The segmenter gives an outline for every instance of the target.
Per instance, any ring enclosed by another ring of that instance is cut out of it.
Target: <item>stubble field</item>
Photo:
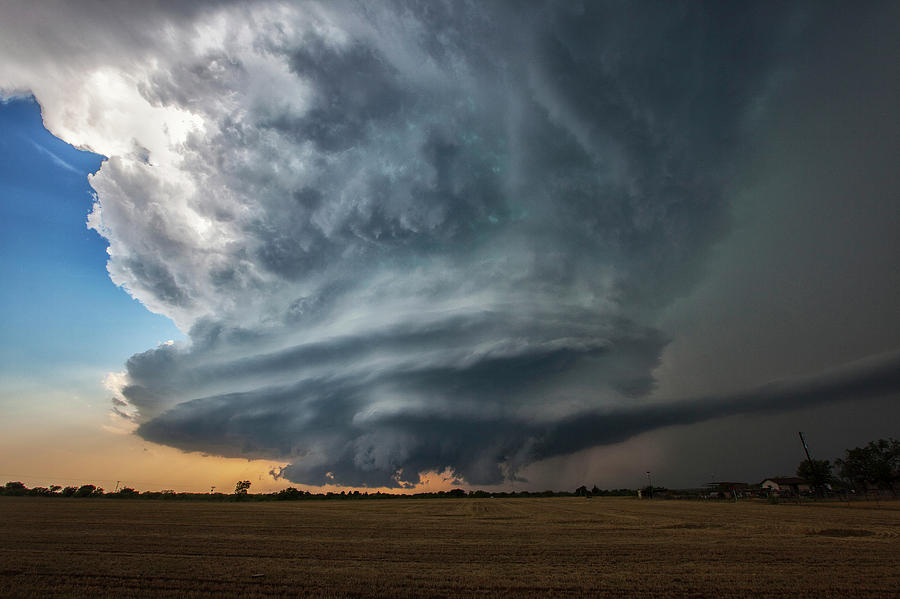
[[[900,587],[900,504],[893,502],[841,504],[773,505],[752,502],[711,503],[603,498],[374,500],[236,503],[0,497],[0,596],[169,597],[562,597],[607,595],[654,596],[778,597],[821,596],[897,597]]]

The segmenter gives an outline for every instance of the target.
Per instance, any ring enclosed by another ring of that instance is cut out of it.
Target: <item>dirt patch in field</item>
[[[824,529],[813,532],[814,535],[832,537],[867,537],[877,535],[873,531],[861,529],[831,528],[829,529]]]
[[[662,529],[677,529],[694,530],[715,529],[722,528],[722,525],[718,524],[689,523],[688,523],[680,523],[659,527]]]

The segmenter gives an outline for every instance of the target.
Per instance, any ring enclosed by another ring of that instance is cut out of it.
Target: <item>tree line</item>
[[[20,481],[10,481],[0,488],[0,495],[50,497],[199,500],[233,501],[302,500],[418,498],[471,498],[549,497],[636,496],[638,491],[630,489],[607,490],[582,486],[571,492],[547,490],[539,492],[529,491],[494,492],[458,489],[410,494],[352,491],[313,493],[292,487],[271,493],[250,494],[251,481],[237,481],[234,493],[193,493],[170,490],[139,492],[127,486],[112,492],[91,484],[64,487],[59,485],[29,488]],[[826,488],[850,489],[864,493],[871,489],[887,489],[895,493],[900,479],[900,441],[890,438],[870,442],[865,446],[846,450],[844,457],[833,462],[826,460],[805,460],[798,465],[797,476],[807,481],[821,495]],[[648,488],[643,489],[643,495],[648,496],[667,491],[661,487],[654,487],[651,494]]]
[[[799,464],[796,472],[797,476],[807,481],[820,495],[825,488],[844,489],[864,493],[871,489],[889,490],[896,494],[896,487],[900,480],[900,441],[890,438],[870,442],[865,446],[845,450],[845,456],[832,462],[828,460],[805,460]]]
[[[170,490],[139,492],[129,487],[124,487],[113,492],[106,492],[103,488],[89,484],[80,486],[63,487],[59,486],[27,488],[22,482],[7,482],[5,486],[0,488],[0,495],[18,496],[101,498],[239,501],[361,499],[429,498],[548,497],[564,497],[593,495],[604,496],[634,496],[636,492],[630,489],[600,490],[595,486],[590,492],[583,486],[571,492],[549,490],[538,492],[529,491],[491,492],[480,490],[467,491],[459,488],[443,491],[408,494],[395,493],[350,491],[315,493],[291,487],[275,492],[250,494],[251,481],[237,481],[234,493],[195,493]]]

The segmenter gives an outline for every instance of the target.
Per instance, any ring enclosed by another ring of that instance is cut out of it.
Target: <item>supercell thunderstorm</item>
[[[629,436],[642,425],[611,416],[642,408],[667,339],[657,326],[657,314],[696,283],[711,246],[729,227],[725,183],[745,133],[776,77],[769,63],[788,35],[757,12],[718,14],[716,4],[688,12],[677,6],[552,2],[523,7],[496,3],[326,3],[217,5],[180,18],[160,18],[161,36],[139,37],[125,58],[78,55],[95,73],[57,104],[112,118],[119,99],[140,106],[147,119],[92,143],[110,158],[91,180],[98,197],[88,223],[108,240],[110,277],[151,309],[171,317],[188,337],[131,357],[117,383],[114,409],[145,439],[185,450],[289,462],[279,475],[297,483],[390,486],[414,485],[424,471],[448,471],[472,484],[500,484],[534,461]],[[58,123],[76,143],[87,125]],[[668,412],[656,425],[680,420]]]

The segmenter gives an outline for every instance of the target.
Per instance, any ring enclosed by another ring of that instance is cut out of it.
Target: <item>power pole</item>
[[[810,475],[815,478],[815,467],[812,459],[810,455],[806,441],[802,432],[798,432],[799,436],[805,452],[810,468]],[[818,486],[814,480],[812,480],[816,495],[819,495],[819,490]]]
[[[647,471],[646,474],[648,478],[649,490],[649,499],[651,499],[652,501],[653,495],[653,489],[651,475],[650,471]]]

